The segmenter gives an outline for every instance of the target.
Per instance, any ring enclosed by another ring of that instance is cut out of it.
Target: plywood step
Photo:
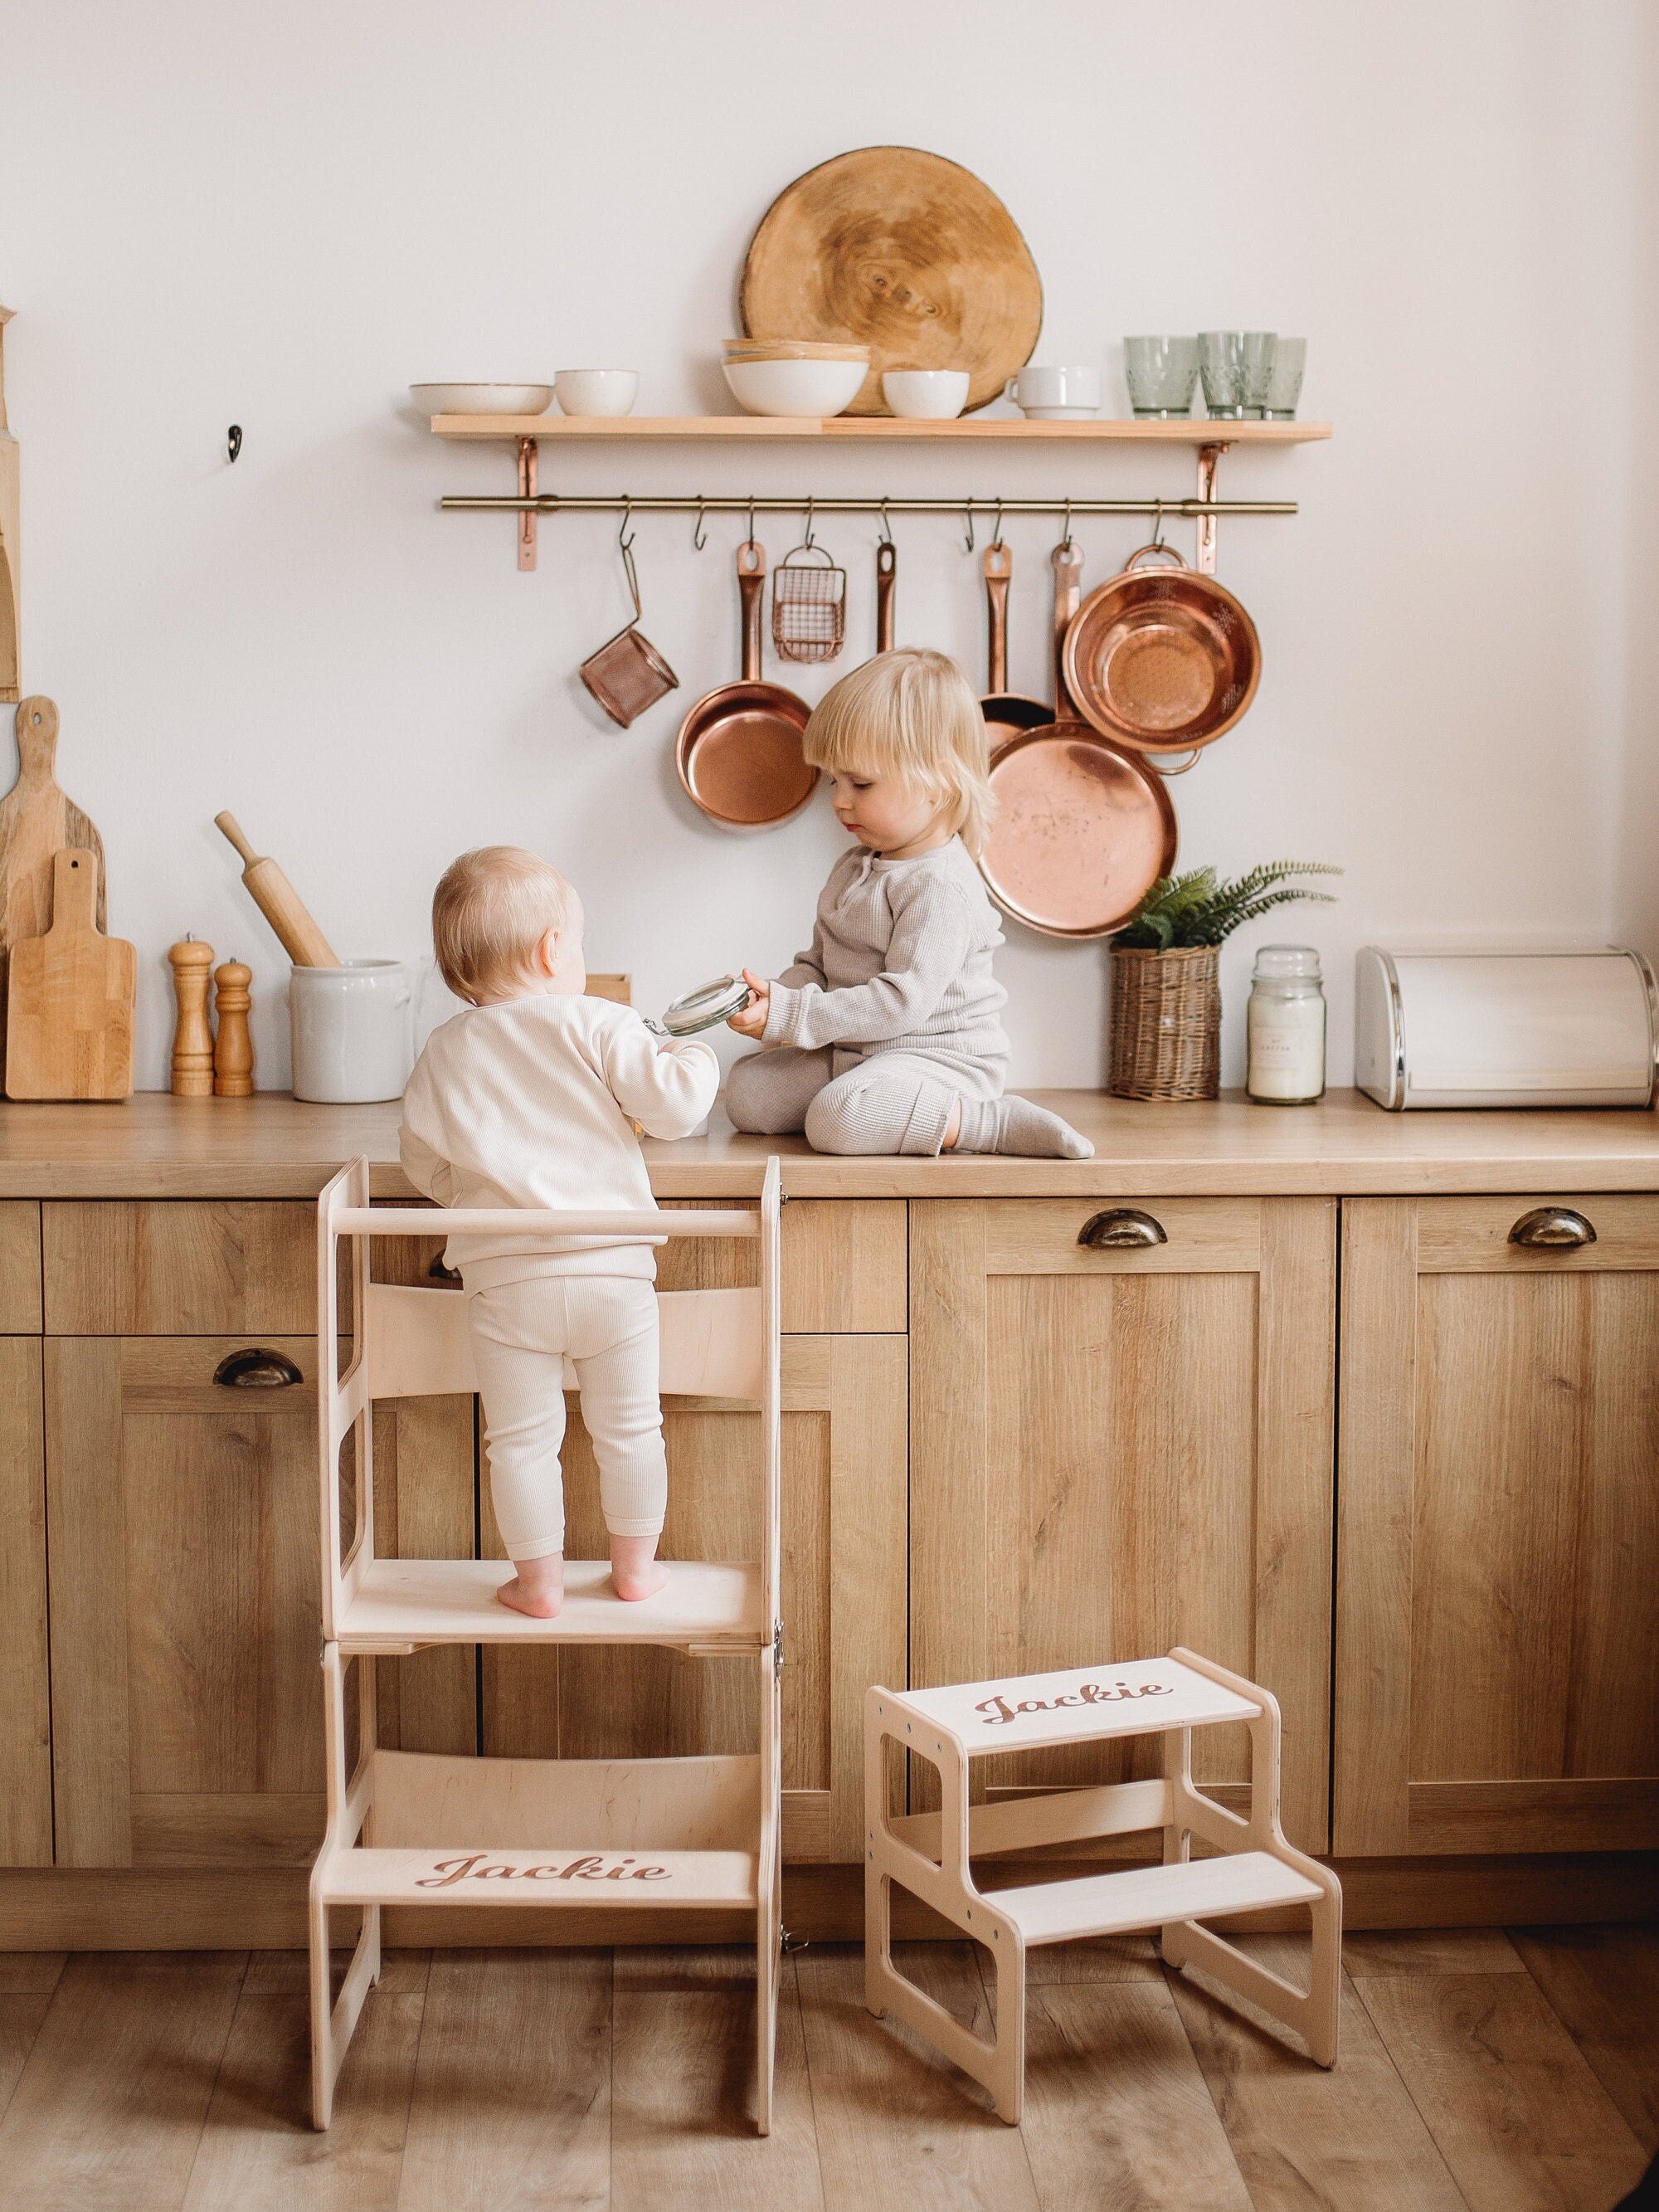
[[[1284,1905],[1312,1902],[1323,1893],[1316,1883],[1267,1852],[1249,1852],[1178,1864],[1150,1868],[996,1892],[989,1902],[1015,1922],[1028,1945],[1039,1945]]]
[[[586,1849],[579,1844],[510,1850],[470,1850],[464,1846],[428,1850],[354,1849],[325,1856],[316,1877],[321,1898],[330,1905],[413,1904],[531,1907],[663,1905],[686,1908],[755,1907],[758,1899],[758,1855],[738,1850],[662,1851]]]
[[[380,1559],[370,1562],[336,1623],[337,1640],[346,1653],[392,1652],[438,1644],[653,1644],[680,1648],[758,1650],[770,1634],[763,1621],[759,1566],[750,1563],[669,1562],[669,1582],[661,1593],[639,1602],[623,1602],[614,1593],[608,1561],[568,1561],[563,1609],[554,1620],[535,1620],[500,1604],[494,1593],[512,1571],[507,1562],[486,1560],[404,1560]]]
[[[1055,1672],[921,1690],[882,1693],[899,1713],[944,1730],[972,1756],[1252,1719],[1260,1714],[1261,1705],[1170,1656],[1088,1665]],[[913,1725],[910,1734],[920,1747],[923,1730]]]

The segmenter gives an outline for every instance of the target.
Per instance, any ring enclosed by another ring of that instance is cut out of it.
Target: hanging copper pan
[[[687,713],[676,741],[676,765],[683,788],[696,805],[720,827],[738,832],[769,829],[788,819],[807,805],[818,782],[820,772],[804,759],[801,738],[811,710],[797,695],[780,685],[761,680],[762,604],[766,566],[765,551],[750,539],[737,549],[737,570],[741,606],[742,679],[704,695]]]
[[[1205,747],[1234,726],[1251,704],[1260,678],[1261,652],[1255,625],[1240,602],[1212,577],[1191,570],[1174,548],[1157,542],[1132,554],[1122,571],[1091,592],[1070,625],[1064,641],[1065,679],[1084,717],[1113,743],[1147,755]],[[1139,565],[1154,554],[1175,562],[1174,569],[1144,569]]]
[[[1012,573],[1012,554],[1000,538],[987,547],[983,564],[988,598],[988,692],[979,702],[987,725],[989,748],[994,754],[1003,743],[1027,730],[1053,723],[1054,709],[1033,698],[1011,693],[1006,687],[1007,614]]]
[[[1158,878],[1172,872],[1177,845],[1176,817],[1163,779],[1139,758],[1107,742],[1092,725],[1078,718],[1066,687],[1061,645],[1081,599],[1081,556],[1068,538],[1054,550],[1056,720],[1007,738],[993,752],[989,777],[1000,809],[979,864],[988,886],[1002,910],[1042,934],[1076,940],[1104,937],[1122,926]]]

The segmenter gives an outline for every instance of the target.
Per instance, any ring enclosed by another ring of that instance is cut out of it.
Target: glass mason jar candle
[[[1248,1096],[1254,1102],[1291,1105],[1316,1103],[1325,1089],[1326,1012],[1317,950],[1304,946],[1274,945],[1258,948],[1248,1008]]]

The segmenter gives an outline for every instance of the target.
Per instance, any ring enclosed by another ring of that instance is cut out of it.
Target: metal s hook
[[[754,531],[756,506],[754,495],[750,495],[748,501],[746,548],[752,552],[756,548],[755,530]]]
[[[884,498],[881,502],[880,511],[881,520],[881,536],[879,543],[890,546],[895,543],[891,531],[888,509],[889,504],[887,498]]]
[[[993,549],[1000,549],[1003,544],[1003,501],[1000,497],[996,501],[994,526],[992,544]]]
[[[631,499],[624,496],[622,518],[618,531],[618,548],[625,556],[631,547],[634,540],[630,527],[632,507]]]
[[[811,550],[815,544],[813,526],[814,505],[812,498],[809,496],[805,509],[805,521],[803,550]]]
[[[975,549],[975,538],[973,502],[971,499],[963,504],[963,515],[966,526],[965,536],[965,551],[970,555]]]
[[[640,620],[642,610],[633,552],[634,535],[629,527],[631,518],[631,500],[624,498],[623,516],[618,532],[618,547],[623,563],[634,609],[634,622]]]
[[[1069,550],[1073,545],[1072,529],[1073,501],[1069,498],[1065,501],[1062,545]]]
[[[699,499],[696,525],[694,529],[693,542],[694,550],[700,552],[705,549],[708,542],[706,530],[707,508],[704,501]]]
[[[1160,497],[1155,503],[1155,522],[1154,537],[1151,542],[1153,548],[1162,547],[1164,541],[1164,506]]]

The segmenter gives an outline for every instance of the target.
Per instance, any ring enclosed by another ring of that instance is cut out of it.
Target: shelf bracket
[[[1219,457],[1228,448],[1224,443],[1201,445],[1198,450],[1197,500],[1206,507],[1213,502]],[[1217,517],[1211,512],[1200,514],[1196,526],[1195,567],[1199,573],[1212,576],[1216,571]]]
[[[524,437],[518,441],[517,471],[519,499],[527,501],[537,497],[538,445],[533,437]],[[518,543],[518,567],[520,571],[535,571],[538,562],[538,513],[532,507],[520,512]]]

